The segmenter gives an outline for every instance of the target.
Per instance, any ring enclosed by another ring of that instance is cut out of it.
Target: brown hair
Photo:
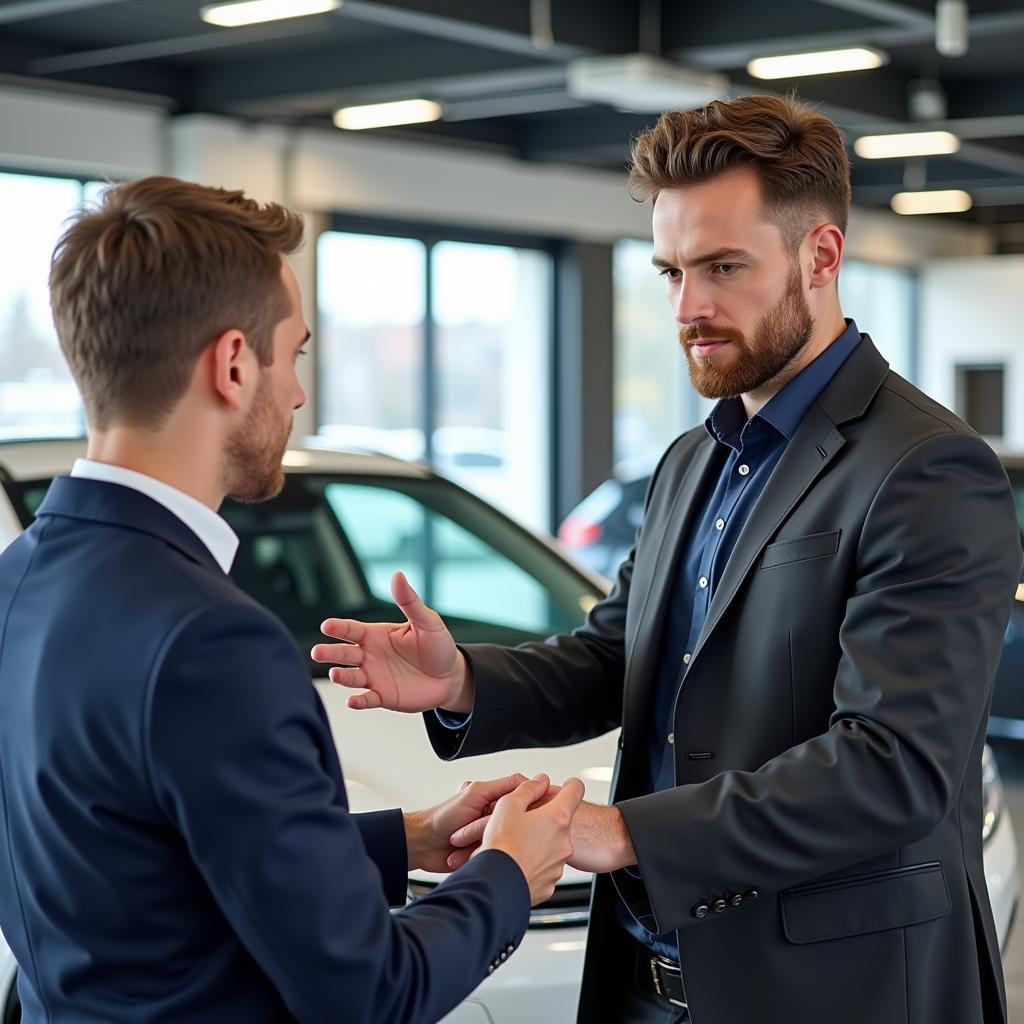
[[[850,201],[850,165],[841,133],[833,121],[797,101],[772,95],[749,95],[729,101],[716,100],[699,109],[662,114],[656,126],[643,134],[634,142],[629,180],[630,195],[639,202],[654,197],[663,189],[700,183],[737,168],[752,168],[760,180],[766,211],[779,225],[787,248],[794,253],[818,217],[825,217],[845,233]]]
[[[207,187],[168,177],[150,177],[107,189],[97,207],[83,210],[63,234],[54,252],[50,274],[51,307],[61,347],[84,399],[91,426],[102,429],[114,422],[157,428],[184,394],[200,354],[210,342],[231,328],[241,330],[263,367],[273,362],[273,328],[292,311],[281,276],[281,256],[295,252],[302,242],[303,225],[300,216],[273,202],[262,206],[239,191]]]

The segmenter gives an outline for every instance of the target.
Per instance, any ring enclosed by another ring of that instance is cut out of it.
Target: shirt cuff
[[[445,711],[439,709],[435,709],[435,714],[441,725],[450,730],[457,730],[463,728],[471,722],[472,718],[472,713],[463,715]]]

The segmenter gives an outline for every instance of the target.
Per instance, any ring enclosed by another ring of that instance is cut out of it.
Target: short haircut
[[[850,164],[841,133],[833,121],[797,101],[773,95],[750,95],[728,101],[716,100],[699,109],[663,114],[655,127],[640,135],[634,143],[629,181],[630,193],[638,202],[656,197],[661,190],[705,182],[726,172],[749,167],[759,179],[767,215],[780,226],[785,246],[794,253],[808,232],[824,219],[846,232],[850,200]]]
[[[299,215],[275,203],[260,204],[241,193],[156,175],[107,189],[98,206],[80,211],[58,242],[50,269],[51,306],[60,345],[81,392],[91,427],[101,429],[117,424],[154,429],[160,426],[187,390],[199,356],[211,342],[231,328],[242,331],[262,367],[273,362],[273,330],[293,309],[281,276],[281,257],[295,252],[302,243],[303,223]]]

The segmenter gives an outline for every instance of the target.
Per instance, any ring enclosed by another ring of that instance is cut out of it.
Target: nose
[[[672,297],[672,302],[675,319],[680,325],[687,326],[698,321],[713,320],[716,312],[707,289],[696,274],[683,275]]]
[[[297,385],[293,408],[295,410],[297,410],[303,406],[306,402],[307,395],[301,385]]]

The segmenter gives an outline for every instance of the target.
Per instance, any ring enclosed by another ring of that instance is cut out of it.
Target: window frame
[[[547,447],[547,529],[553,533],[558,521],[557,503],[559,436],[558,426],[559,362],[561,353],[559,271],[563,258],[565,241],[557,237],[437,222],[419,221],[334,211],[327,217],[314,242],[314,253],[318,250],[320,235],[328,231],[418,240],[425,247],[425,299],[423,333],[423,371],[420,386],[421,419],[418,426],[424,434],[423,460],[433,468],[433,433],[435,429],[438,397],[437,378],[437,354],[433,313],[433,249],[439,243],[450,242],[501,246],[538,251],[549,256],[548,286],[550,299],[547,322],[550,344],[547,359],[548,390],[546,411],[550,428]],[[313,427],[319,433],[321,422],[321,357],[319,347],[314,347]],[[317,336],[321,333],[319,294],[315,306]]]

